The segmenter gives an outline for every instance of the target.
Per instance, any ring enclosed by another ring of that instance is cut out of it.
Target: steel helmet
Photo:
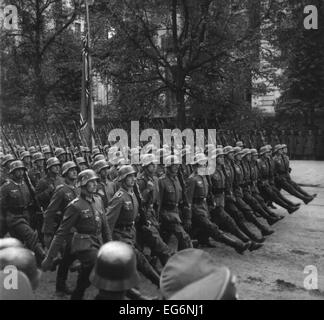
[[[258,149],[251,149],[251,152],[252,156],[258,156],[259,154],[257,150]]]
[[[78,178],[78,182],[79,182],[81,186],[86,186],[88,182],[94,180],[98,180],[99,178],[95,172],[96,171],[91,170],[90,168],[79,173]]]
[[[165,166],[165,167],[169,167],[173,165],[180,165],[181,163],[180,159],[176,156],[174,155],[170,155],[166,157],[164,162]]]
[[[120,160],[119,158],[117,164],[119,168],[125,165],[129,165],[129,160],[124,158],[121,158]]]
[[[223,150],[226,155],[230,153],[233,153],[234,152],[234,148],[231,146],[226,146]]]
[[[76,160],[78,165],[84,164],[88,164],[87,163],[84,157],[78,157]]]
[[[269,148],[267,147],[269,146],[264,146],[260,148],[260,150],[259,154],[262,155],[268,152],[270,152]]]
[[[236,147],[238,147],[243,148],[244,146],[243,142],[242,141],[238,141],[237,143],[236,141]]]
[[[107,161],[105,160],[101,160],[96,162],[95,162],[93,166],[93,169],[98,175],[101,171],[102,170],[106,168],[109,168],[109,165]]]
[[[77,168],[77,165],[74,163],[76,162],[70,161],[67,162],[62,165],[62,176],[66,175],[70,169]]]
[[[275,146],[274,149],[274,153],[278,152],[278,151],[283,149],[283,146],[279,144]]]
[[[36,148],[33,146],[32,146],[28,148],[28,150],[30,153],[31,154],[35,153],[36,152]]]
[[[24,164],[21,160],[17,160],[10,163],[9,169],[9,173],[13,173],[14,171],[18,169],[22,169],[27,170]]]
[[[14,238],[2,238],[4,239],[0,239],[0,250],[2,250],[11,247],[19,247],[23,248],[24,247],[22,243],[18,240]]]
[[[197,155],[196,153],[194,160],[194,164],[204,165],[206,164],[208,159],[207,158],[205,154],[203,153],[198,153]]]
[[[123,242],[111,241],[101,247],[98,254],[95,266],[90,276],[91,283],[97,288],[101,290],[116,292],[126,291],[137,286],[139,282],[139,278],[136,265],[136,256],[132,247]]]
[[[51,153],[51,150],[49,146],[44,146],[42,149],[42,151],[44,154]]]
[[[224,156],[224,150],[221,148],[217,148],[212,154],[212,159],[215,159],[219,157],[220,156]]]
[[[143,155],[143,156],[141,160],[143,168],[144,167],[145,167],[151,164],[157,164],[158,162],[155,156],[153,155],[155,154],[147,154]]]
[[[122,181],[123,180],[128,176],[132,174],[136,174],[136,172],[132,165],[123,165],[118,171],[118,181]]]
[[[55,157],[57,157],[57,158],[62,155],[67,154],[67,152],[62,148],[57,148],[55,151]]]
[[[33,154],[33,160],[34,162],[40,160],[45,160],[45,158],[43,154],[44,153],[38,152],[37,152]]]
[[[6,166],[9,162],[15,161],[16,159],[12,154],[8,154],[4,156],[2,160],[2,166]]]
[[[23,152],[22,152],[21,156],[21,160],[22,160],[27,157],[31,157],[31,153],[29,151],[25,151]]]
[[[234,154],[235,156],[239,155],[243,155],[243,150],[239,147],[234,147]]]
[[[34,290],[38,286],[38,282],[41,272],[39,269],[38,271],[35,255],[33,252],[25,248],[17,247],[9,247],[0,251],[0,269],[2,269],[6,266],[15,266],[18,270],[23,272],[27,276],[30,281]]]
[[[98,154],[95,156],[93,161],[96,162],[101,160],[105,160],[105,156],[104,155],[100,153],[101,154]]]
[[[95,157],[100,154],[102,153],[100,152],[99,148],[94,148],[92,152],[93,157]]]
[[[245,149],[243,149],[242,152],[242,157],[244,157],[250,154],[251,154],[251,150],[247,148]]]
[[[60,166],[61,164],[58,158],[56,157],[52,157],[48,159],[46,163],[46,169],[50,169],[53,166],[58,165]]]

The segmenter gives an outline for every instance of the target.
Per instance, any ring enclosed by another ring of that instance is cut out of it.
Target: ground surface
[[[310,194],[317,193],[318,197],[313,202],[306,206],[302,205],[301,209],[292,215],[286,214],[282,208],[275,211],[285,214],[286,218],[274,226],[275,233],[267,239],[263,248],[253,253],[247,253],[243,256],[238,255],[230,248],[220,244],[215,248],[206,250],[211,253],[219,265],[227,265],[238,277],[238,289],[241,299],[247,300],[272,299],[324,299],[324,162],[308,161],[294,161],[292,164],[294,181],[301,183]],[[59,299],[54,295],[55,281],[55,273],[45,273],[43,277],[40,287],[36,294],[37,299]],[[318,271],[318,290],[307,291],[304,287],[304,280],[307,275],[304,272],[305,267],[310,265],[315,266]],[[158,295],[157,289],[147,281],[143,279],[141,286],[141,291],[146,294],[153,295]],[[92,298],[96,292],[93,288],[89,288],[86,298]],[[75,274],[70,277],[70,285],[75,284]],[[297,198],[289,197],[296,202]]]

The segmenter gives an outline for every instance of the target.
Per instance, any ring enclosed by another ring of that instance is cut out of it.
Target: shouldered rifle
[[[39,148],[39,151],[42,152],[42,146],[36,131],[34,127],[33,129],[33,132],[36,139],[37,144]]]
[[[135,184],[133,188],[135,196],[136,196],[139,206],[139,218],[137,222],[139,224],[148,226],[149,224],[146,213],[147,208],[146,207],[144,203],[144,201],[140,192],[138,184],[135,181]]]
[[[50,132],[47,126],[47,124],[45,124],[45,132],[46,136],[51,152],[52,157],[56,156],[55,155],[55,148],[54,143],[51,136]]]

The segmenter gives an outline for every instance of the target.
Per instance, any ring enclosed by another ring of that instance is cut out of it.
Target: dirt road
[[[227,265],[238,277],[238,289],[241,299],[247,300],[272,299],[324,299],[324,162],[297,161],[292,163],[294,179],[299,183],[303,183],[308,192],[318,194],[317,199],[307,206],[302,205],[301,209],[292,215],[288,215],[281,208],[276,211],[286,214],[286,218],[274,226],[275,233],[267,239],[263,248],[253,253],[247,253],[243,256],[238,255],[234,250],[219,243],[216,248],[206,250],[211,253],[219,265]],[[36,295],[38,299],[57,299],[54,294],[55,282],[55,275],[51,273],[45,273],[42,282]],[[304,288],[304,280],[307,275],[303,270],[308,266],[313,266],[317,268],[318,274],[318,289],[309,291]],[[141,288],[144,294],[158,295],[157,289],[144,279]],[[96,292],[93,288],[87,293],[87,298],[93,297]],[[70,280],[71,285],[75,283],[75,275],[71,275]]]

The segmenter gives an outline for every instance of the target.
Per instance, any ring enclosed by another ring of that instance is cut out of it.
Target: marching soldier
[[[159,258],[163,266],[164,266],[173,253],[169,246],[162,240],[159,229],[160,230],[159,218],[157,214],[159,210],[159,192],[158,179],[155,175],[156,171],[156,166],[157,160],[153,154],[147,154],[143,156],[142,161],[143,172],[139,174],[137,181],[142,197],[143,206],[145,209],[145,219],[139,221],[138,226],[138,237],[139,241],[150,248],[153,254]]]
[[[49,248],[52,240],[63,218],[63,214],[69,203],[78,197],[79,191],[76,185],[78,173],[77,172],[77,167],[75,163],[70,161],[62,165],[62,175],[64,178],[64,183],[56,188],[55,192],[52,197],[50,203],[45,212],[43,229],[45,246]],[[56,294],[60,296],[73,293],[69,289],[66,284],[69,269],[74,259],[73,255],[71,253],[71,244],[73,233],[66,237],[66,242],[62,258],[57,270],[56,289]]]
[[[172,155],[165,158],[166,175],[159,179],[160,207],[160,218],[162,230],[167,233],[167,236],[174,234],[178,241],[178,249],[180,250],[192,247],[191,238],[185,230],[190,230],[191,226],[191,217],[183,217],[181,221],[179,208],[183,203],[182,193],[183,191],[177,176],[178,174],[180,162],[178,157]]]
[[[32,168],[32,160],[31,156],[32,157],[29,151],[25,151],[23,152],[22,153],[20,159],[21,157],[21,159],[24,164],[24,165],[28,171]]]
[[[6,224],[10,235],[15,238],[23,242],[30,250],[34,251],[38,262],[39,262],[44,258],[45,254],[41,244],[39,240],[37,232],[32,229],[30,222],[35,210],[32,201],[32,195],[27,185],[24,181],[24,175],[27,170],[22,161],[19,160],[11,162],[10,169],[9,173],[10,177],[7,183],[2,186],[0,190],[0,198],[1,208],[6,218]]]
[[[97,191],[98,195],[102,198],[104,205],[105,209],[107,209],[109,203],[112,199],[117,190],[116,189],[116,184],[112,181],[109,178],[109,164],[105,161],[107,160],[100,160],[96,162],[95,162],[93,167],[94,171],[98,174],[99,178]]]
[[[109,205],[107,215],[108,223],[113,235],[113,240],[124,242],[132,246],[136,253],[138,270],[142,272],[149,280],[157,286],[159,286],[159,275],[150,264],[142,252],[137,248],[136,241],[136,232],[135,223],[138,218],[139,206],[138,200],[134,192],[135,180],[135,176],[136,172],[131,165],[125,165],[120,168],[118,174],[118,180],[120,184],[120,188],[114,196]]]
[[[44,155],[40,152],[36,152],[33,156],[33,167],[30,171],[29,173],[31,181],[34,187],[36,187],[39,182],[45,175],[45,159]]]
[[[207,205],[208,183],[205,175],[199,174],[199,170],[205,170],[206,168],[207,157],[202,153],[195,156],[194,172],[189,177],[186,191],[188,196],[188,200],[192,213],[192,224],[204,234],[211,237],[216,241],[226,244],[234,248],[237,252],[241,254],[252,245],[249,239],[245,237],[246,243],[242,242],[231,237],[227,234],[219,230],[218,226],[210,220],[208,207]]]
[[[79,166],[80,172],[81,172],[85,170],[89,169],[86,161],[84,157],[79,157],[76,159],[77,163],[78,168]]]
[[[112,239],[110,230],[105,217],[105,213],[102,201],[100,197],[96,195],[98,178],[96,174],[93,170],[85,170],[78,175],[78,181],[81,187],[81,195],[70,203],[67,207],[64,213],[63,219],[56,233],[48,251],[47,256],[42,263],[42,267],[45,272],[52,267],[53,261],[61,249],[66,238],[70,235],[72,230],[75,231],[73,237],[71,247],[71,251],[81,263],[81,270],[78,276],[76,287],[71,297],[72,300],[80,300],[83,298],[85,291],[90,285],[89,276],[95,264],[99,248],[105,243]]]
[[[223,149],[217,148],[211,159],[216,159],[216,168],[215,172],[211,177],[212,187],[212,191],[215,198],[215,207],[211,211],[211,218],[221,229],[234,235],[242,241],[246,243],[250,241],[250,238],[242,231],[240,229],[233,218],[225,211],[225,200],[226,180],[226,176],[224,172],[224,156]],[[259,243],[253,241],[249,249],[250,251],[257,250],[263,246]]]
[[[305,205],[312,201],[315,197],[308,194],[301,188],[295,183],[291,180],[289,172],[289,158],[284,156],[283,151],[284,145],[277,145],[275,148],[275,154],[274,158],[276,174],[276,182],[279,188],[283,189],[292,195],[304,201]]]
[[[0,180],[1,178],[1,182],[0,186],[1,186],[6,182],[8,181],[10,168],[10,164],[14,161],[16,160],[14,156],[12,154],[8,154],[3,157],[1,164],[3,171],[2,169]]]
[[[68,153],[62,148],[57,148],[55,151],[55,156],[60,162],[62,164],[68,161]]]
[[[264,145],[260,150],[259,154],[260,158],[258,162],[259,176],[259,180],[258,187],[261,192],[261,195],[267,200],[272,201],[284,208],[291,214],[299,209],[299,205],[295,205],[287,199],[281,195],[280,191],[272,185],[271,186],[270,180],[272,179],[269,167],[269,163],[268,159],[271,153],[268,147]]]
[[[46,167],[47,173],[45,177],[41,179],[36,187],[36,196],[40,204],[43,208],[45,210],[49,204],[52,196],[57,186],[58,186],[64,183],[63,178],[60,176],[61,164],[57,157],[53,157],[48,159],[46,163]]]

